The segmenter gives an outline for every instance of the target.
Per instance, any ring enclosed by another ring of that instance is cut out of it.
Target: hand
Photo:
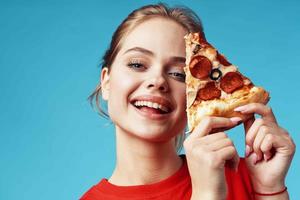
[[[231,119],[219,117],[205,117],[199,124],[187,139],[185,140],[184,145],[188,166],[191,177],[193,193],[192,194],[192,199],[226,199],[226,183],[224,167],[227,164],[236,169],[238,165],[239,159],[236,149],[231,141],[224,132],[218,132],[213,134],[209,134],[216,128],[231,127],[235,126],[242,119],[238,118],[231,118]]]
[[[271,193],[281,191],[285,186],[285,178],[295,152],[295,145],[293,141],[286,130],[285,130],[278,125],[275,117],[271,109],[265,105],[257,103],[253,103],[234,109],[244,114],[258,113],[262,117],[255,120],[254,116],[248,120],[244,122],[244,125],[246,133],[246,162],[248,167],[255,191],[262,193]]]

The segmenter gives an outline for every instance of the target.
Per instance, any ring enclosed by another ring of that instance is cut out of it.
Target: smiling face
[[[171,20],[157,17],[145,21],[134,28],[126,37],[123,44],[112,65],[109,74],[107,68],[103,68],[101,80],[103,98],[108,101],[108,112],[111,119],[119,130],[137,137],[153,141],[165,141],[169,140],[174,136],[182,132],[186,124],[186,109],[184,73],[183,68],[185,65],[185,49],[184,36],[187,32],[184,28],[177,23]]]

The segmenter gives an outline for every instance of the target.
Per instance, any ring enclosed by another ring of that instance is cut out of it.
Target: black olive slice
[[[213,68],[210,74],[210,78],[215,81],[219,79],[222,75],[222,72],[217,68],[214,69]]]
[[[196,54],[197,54],[201,47],[198,43],[193,50],[193,53]]]

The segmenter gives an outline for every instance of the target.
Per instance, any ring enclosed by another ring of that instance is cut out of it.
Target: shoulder
[[[103,199],[103,194],[101,188],[103,188],[105,184],[106,179],[102,179],[99,183],[93,186],[83,194],[84,195],[80,197],[80,200],[98,200]]]

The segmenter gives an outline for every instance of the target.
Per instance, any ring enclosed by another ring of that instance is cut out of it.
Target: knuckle
[[[286,130],[282,128],[281,127],[282,136],[283,135],[285,139],[286,137],[286,140],[290,142],[294,147],[295,145],[295,144],[292,137],[287,130]]]
[[[282,134],[290,138],[291,137],[288,131],[283,128],[280,127]]]
[[[254,140],[253,147],[254,152],[258,152],[259,150],[259,143],[255,141]]]
[[[290,155],[294,155],[296,151],[296,145],[292,138],[288,141],[288,147],[290,151]]]
[[[295,151],[296,147],[296,145],[293,139],[290,135],[287,135],[287,138],[290,144],[292,149]]]
[[[270,134],[268,134],[265,136],[265,140],[268,142],[272,142],[274,139],[274,135]]]
[[[270,127],[265,126],[261,126],[260,129],[260,131],[264,133],[268,133],[270,131],[269,128]]]
[[[262,143],[260,148],[262,152],[265,152],[269,150],[271,148],[269,147],[273,145],[272,144],[274,136],[271,134],[267,134],[269,135],[266,135],[263,142]]]

